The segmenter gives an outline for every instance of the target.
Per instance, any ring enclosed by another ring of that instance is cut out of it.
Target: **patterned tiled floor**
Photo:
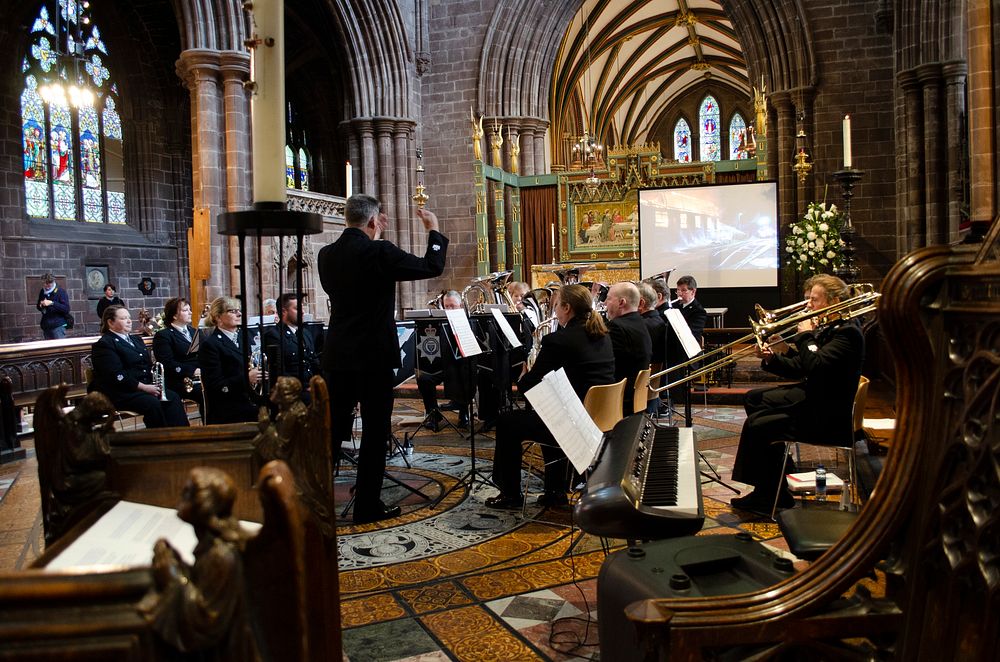
[[[461,488],[432,510],[427,499],[395,485],[384,492],[385,501],[401,500],[403,516],[384,523],[353,527],[346,518],[338,531],[342,564],[341,579],[344,656],[353,662],[368,660],[561,660],[596,659],[599,655],[596,615],[596,577],[605,557],[598,540],[571,527],[569,508],[541,512],[547,523],[523,518],[520,512],[487,510],[481,503],[496,490],[481,486],[470,496]],[[36,465],[32,451],[28,459],[0,468],[0,569],[25,568],[41,551],[41,534]],[[449,488],[469,467],[469,442],[456,434],[421,432],[415,439],[409,468],[400,456],[390,463],[393,477],[434,499]],[[699,447],[709,465],[701,468],[728,481],[743,414],[741,407],[696,407],[694,412]],[[785,547],[774,522],[732,509],[728,502],[733,493],[724,485],[705,481],[703,489],[706,524],[699,536],[747,531],[777,551]],[[419,418],[419,401],[398,400],[395,423]],[[488,473],[493,443],[488,435],[476,435],[481,467]],[[348,500],[351,475],[346,466],[338,481],[337,496],[343,505]],[[613,547],[621,547],[625,541],[610,541]],[[535,507],[527,515],[540,515]]]

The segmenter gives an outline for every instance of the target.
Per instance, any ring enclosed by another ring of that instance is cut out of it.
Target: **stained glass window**
[[[713,96],[707,95],[702,102],[699,111],[699,127],[700,161],[719,161],[721,157],[719,124],[720,116],[718,105]]]
[[[309,158],[304,148],[300,148],[298,151],[299,181],[301,190],[309,191],[309,173],[310,167]]]
[[[730,123],[729,128],[730,158],[734,160],[747,158],[746,147],[746,124],[741,114],[737,112],[733,116]]]
[[[296,181],[295,172],[295,156],[291,147],[286,143],[285,152],[286,188],[292,189],[296,188],[295,181]]]
[[[27,215],[32,218],[119,223],[126,223],[123,135],[118,106],[118,89],[106,64],[108,49],[90,15],[90,3],[76,0],[48,0],[42,3],[28,33],[29,44],[21,66],[24,79],[21,101],[25,196]],[[65,53],[81,53],[79,63],[68,62]],[[90,95],[81,95],[74,87],[89,90]]]
[[[688,124],[685,119],[681,118],[675,125],[674,134],[674,157],[677,162],[686,163],[691,161],[691,132]]]

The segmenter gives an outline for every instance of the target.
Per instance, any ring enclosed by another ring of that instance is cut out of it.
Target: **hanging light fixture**
[[[39,93],[45,102],[62,106],[71,105],[76,108],[93,105],[96,97],[87,83],[87,64],[85,56],[85,45],[82,32],[82,24],[89,24],[89,17],[81,17],[81,7],[84,11],[89,8],[89,1],[74,2],[70,0],[64,7],[57,3],[54,22],[55,32],[55,49],[52,79],[39,88]]]

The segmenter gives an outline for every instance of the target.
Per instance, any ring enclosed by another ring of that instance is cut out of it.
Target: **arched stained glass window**
[[[295,165],[295,156],[291,146],[286,144],[285,153],[286,188],[291,189],[296,188]]]
[[[287,104],[287,139],[285,151],[286,185],[288,189],[311,190],[312,176],[312,161],[306,146],[306,131],[292,102],[290,100]]]
[[[733,116],[730,123],[729,128],[730,158],[733,160],[743,159],[747,158],[746,146],[746,124],[741,114],[737,112]]]
[[[691,132],[688,124],[685,119],[681,118],[675,125],[674,134],[674,158],[677,162],[686,163],[691,161]]]
[[[304,148],[300,148],[298,151],[298,156],[299,176],[300,188],[305,191],[310,190],[309,181],[310,164],[308,154]]]
[[[22,61],[23,88],[21,96],[22,132],[26,210],[30,218],[118,223],[126,223],[124,164],[121,121],[117,111],[119,94],[111,73],[104,63],[108,49],[90,15],[90,4],[81,0],[52,0],[42,3],[28,34],[29,46]]]
[[[709,95],[704,98],[699,109],[699,127],[700,161],[717,161],[721,160],[720,135],[719,125],[720,121],[720,114],[717,102],[713,96]]]

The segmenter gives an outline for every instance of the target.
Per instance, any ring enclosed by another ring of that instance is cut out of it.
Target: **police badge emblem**
[[[422,329],[422,333],[418,347],[420,358],[424,359],[428,363],[433,363],[441,357],[441,343],[440,339],[437,335],[437,327],[433,325],[428,325]]]

